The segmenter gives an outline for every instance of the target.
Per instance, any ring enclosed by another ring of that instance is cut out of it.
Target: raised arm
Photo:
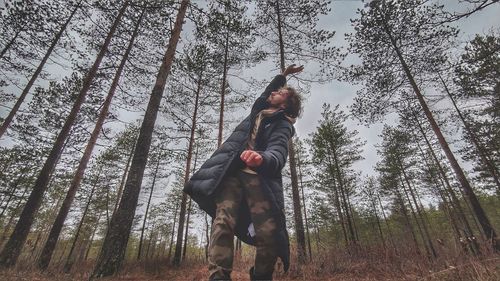
[[[303,71],[304,67],[302,66],[297,67],[294,63],[285,69],[281,74],[276,76],[269,84],[261,95],[255,102],[251,110],[259,110],[259,111],[265,107],[265,102],[272,92],[277,90],[282,87],[286,84],[286,76],[292,74],[298,73]]]

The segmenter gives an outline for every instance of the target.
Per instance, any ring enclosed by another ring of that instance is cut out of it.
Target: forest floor
[[[279,267],[274,276],[274,281],[368,281],[383,280],[394,281],[398,280],[409,281],[500,281],[500,258],[496,253],[487,257],[477,258],[468,258],[451,263],[439,264],[435,261],[427,262],[413,259],[409,256],[405,259],[394,260],[385,258],[383,255],[352,259],[354,258],[323,256],[304,266],[299,270],[294,261],[287,275]],[[103,281],[134,280],[140,281],[153,280],[178,281],[195,281],[208,279],[207,265],[202,261],[187,261],[181,267],[173,268],[165,261],[130,263],[126,264],[123,269],[117,276],[99,279]],[[74,266],[73,270],[69,275],[56,270],[42,272],[31,269],[29,265],[18,265],[16,269],[0,270],[0,280],[5,281],[17,280],[30,281],[47,281],[52,280],[65,281],[88,280],[93,265],[89,263]],[[235,261],[232,281],[245,281],[249,280],[248,270],[251,259],[247,257]]]

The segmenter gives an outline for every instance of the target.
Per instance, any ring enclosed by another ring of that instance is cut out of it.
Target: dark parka
[[[284,198],[281,171],[285,164],[288,153],[288,142],[294,133],[294,128],[285,116],[284,112],[280,110],[261,121],[255,143],[255,150],[262,155],[263,161],[261,165],[255,169],[259,176],[263,191],[271,203],[272,207],[271,212],[277,223],[277,230],[275,234],[279,256],[283,262],[285,271],[289,268],[289,241],[285,223],[284,206]],[[253,127],[256,116],[260,111],[269,107],[267,99],[272,92],[285,85],[287,79],[282,75],[277,75],[267,87],[264,92],[255,102],[250,113],[235,129],[229,137],[200,168],[192,177],[183,190],[205,211],[213,218],[215,214],[216,208],[214,197],[216,191],[225,175],[243,168],[244,164],[239,156],[246,148],[250,132]],[[255,240],[249,235],[248,228],[251,223],[250,214],[247,205],[243,203],[239,213],[235,233],[241,240],[254,246]]]

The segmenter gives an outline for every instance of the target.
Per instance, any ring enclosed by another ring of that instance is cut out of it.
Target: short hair
[[[293,118],[295,118],[299,117],[302,111],[302,98],[300,94],[293,88],[288,86],[282,87],[287,90],[288,94],[288,96],[286,102],[286,106],[284,110],[285,114]]]

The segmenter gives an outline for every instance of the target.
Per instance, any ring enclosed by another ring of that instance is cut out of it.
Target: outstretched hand
[[[252,150],[244,150],[240,156],[241,160],[249,167],[257,167],[261,165],[263,161],[263,159],[261,155],[259,153]]]
[[[286,75],[298,73],[302,71],[303,71],[304,67],[303,65],[296,67],[296,64],[292,64],[287,67],[282,74],[284,76],[288,76]]]

